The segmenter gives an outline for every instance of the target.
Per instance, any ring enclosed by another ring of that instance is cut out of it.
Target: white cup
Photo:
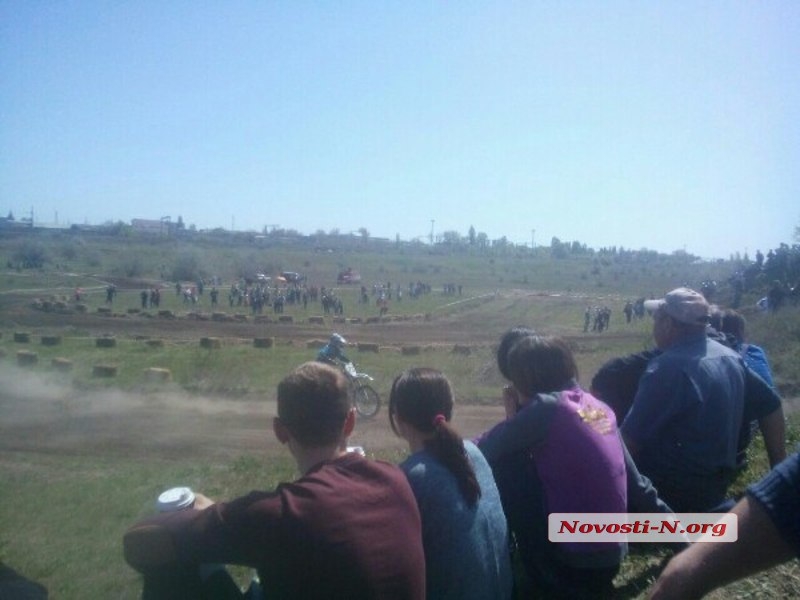
[[[180,511],[193,506],[195,499],[195,494],[189,487],[174,487],[163,492],[159,496],[156,502],[157,508],[159,512],[173,512]]]

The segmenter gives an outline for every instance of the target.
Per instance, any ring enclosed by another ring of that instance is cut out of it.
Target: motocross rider
[[[351,362],[349,358],[343,353],[342,349],[347,343],[344,337],[337,333],[333,333],[330,338],[329,342],[325,346],[321,348],[317,355],[317,361],[327,363],[342,368],[346,364]]]

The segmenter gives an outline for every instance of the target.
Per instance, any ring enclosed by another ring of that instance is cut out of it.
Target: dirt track
[[[242,454],[278,451],[269,420],[275,413],[274,403],[240,399],[206,398],[187,395],[138,395],[119,391],[87,394],[70,388],[62,388],[14,367],[0,368],[0,450],[20,450],[81,455],[99,453],[156,458],[185,454],[213,457],[230,457]],[[112,334],[122,337],[149,336],[178,341],[193,341],[204,336],[235,338],[273,337],[280,343],[326,338],[330,326],[308,324],[304,321],[289,324],[177,319],[173,320],[139,315],[110,317],[72,312],[65,314],[30,309],[31,294],[15,293],[0,294],[0,325],[57,334],[67,330],[80,331],[89,336]],[[528,302],[535,294],[505,290],[491,312],[496,314],[496,322],[487,323],[484,316],[463,310],[451,316],[437,315],[431,322],[420,319],[385,323],[336,325],[345,336],[360,342],[394,345],[494,345],[508,325],[503,311],[517,302]],[[390,431],[385,406],[373,421],[360,421],[351,442],[365,447],[368,452],[383,448],[403,448],[403,443]],[[454,423],[466,437],[480,433],[503,417],[502,408],[463,405],[457,408]]]
[[[10,367],[0,370],[0,451],[21,451],[81,455],[125,456],[131,458],[170,458],[177,455],[226,459],[241,455],[280,451],[271,429],[271,419],[275,414],[275,401],[212,399],[182,395],[138,395],[122,392],[82,393],[53,384],[33,374]],[[359,422],[350,443],[363,446],[369,452],[387,448],[403,448],[405,444],[390,431],[385,406],[374,420]],[[502,418],[502,407],[459,406],[453,421],[466,437],[477,434]]]

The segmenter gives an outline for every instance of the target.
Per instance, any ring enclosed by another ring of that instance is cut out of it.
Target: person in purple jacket
[[[519,546],[521,559],[534,591],[546,597],[592,598],[605,597],[613,592],[613,579],[626,552],[625,543],[552,543],[547,538],[547,517],[549,513],[625,513],[628,505],[627,490],[626,454],[617,430],[616,419],[611,409],[577,385],[578,372],[572,353],[562,338],[522,334],[509,350],[505,367],[513,386],[505,389],[504,398],[508,418],[481,437],[479,447],[493,468],[509,522]]]

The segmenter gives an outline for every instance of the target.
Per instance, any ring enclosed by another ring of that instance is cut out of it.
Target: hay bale
[[[375,317],[368,317],[365,321],[366,324],[376,324],[380,322],[380,317],[379,317],[373,316]]]
[[[200,347],[208,349],[217,349],[221,348],[221,339],[214,337],[204,337],[200,339]]]
[[[92,376],[96,378],[113,378],[117,376],[118,370],[118,366],[116,365],[103,364],[93,365]]]
[[[85,304],[80,303],[75,305],[75,310],[77,313],[84,314],[88,312],[88,306]]]
[[[173,311],[169,310],[159,310],[158,312],[158,316],[159,318],[168,319],[175,319],[176,317],[175,313]]]
[[[257,315],[254,320],[257,323],[274,323],[273,319],[269,316],[265,315]]]
[[[360,352],[366,352],[379,353],[379,345],[375,343],[357,343],[357,350]]]
[[[253,346],[257,348],[272,348],[274,344],[274,339],[271,337],[266,337],[264,338],[254,338],[253,342]]]
[[[171,381],[172,377],[170,369],[165,368],[152,367],[144,369],[145,380],[152,382],[167,382]]]
[[[421,346],[402,346],[401,351],[402,355],[409,356],[419,355],[421,351]]]
[[[278,318],[278,322],[281,323],[287,324],[291,324],[295,321],[292,315],[280,315]]]
[[[319,349],[323,347],[328,342],[324,340],[314,339],[306,342],[306,349]]]
[[[110,348],[116,346],[116,338],[109,336],[104,336],[99,338],[96,338],[95,343],[96,347],[101,348]]]
[[[97,313],[102,315],[109,316],[113,313],[112,312],[111,308],[107,307],[98,307],[97,309]]]
[[[221,312],[213,312],[211,316],[211,320],[217,322],[225,322],[231,320],[229,316],[225,313]]]
[[[154,348],[163,348],[164,346],[164,341],[160,339],[147,339],[149,340],[145,340],[145,344],[149,347]]]
[[[452,353],[455,354],[467,356],[471,354],[472,352],[470,347],[465,345],[455,344],[452,350]]]
[[[29,343],[30,339],[30,334],[26,332],[14,332],[13,340],[17,343]]]
[[[56,357],[51,360],[51,366],[56,370],[64,372],[72,370],[73,366],[73,362],[68,359],[60,357]]]
[[[17,365],[22,367],[34,365],[38,363],[38,354],[34,352],[27,350],[20,350],[16,352],[17,361]]]
[[[141,309],[137,308],[128,308],[127,311],[128,314],[139,314],[141,311]]]
[[[53,335],[48,336],[42,336],[40,341],[42,346],[55,346],[61,344],[62,339],[61,336]]]
[[[344,324],[348,321],[345,317],[341,316],[337,316],[333,317],[333,323],[336,324]]]
[[[353,324],[360,324],[363,322],[361,317],[355,317],[347,320],[348,323]]]
[[[309,317],[308,318],[308,323],[313,324],[315,324],[324,325],[325,323],[324,317],[320,316],[311,316]]]

